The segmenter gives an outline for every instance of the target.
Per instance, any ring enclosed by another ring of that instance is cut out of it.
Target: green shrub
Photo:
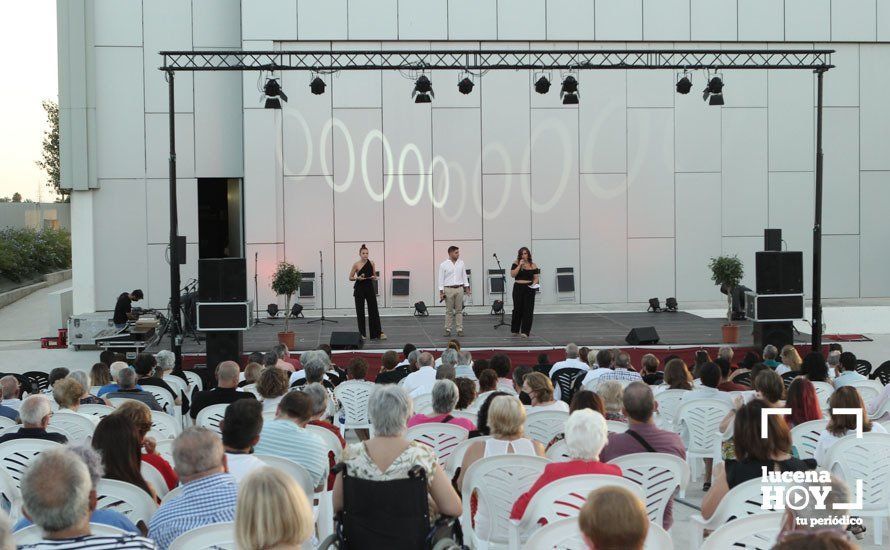
[[[50,229],[39,231],[32,229],[16,229],[8,228],[0,231],[0,276],[15,282],[19,282],[33,276],[71,267],[71,244],[70,235],[67,231]]]

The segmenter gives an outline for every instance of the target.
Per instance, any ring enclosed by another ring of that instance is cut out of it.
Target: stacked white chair
[[[674,420],[674,416],[689,392],[688,390],[671,389],[667,389],[655,395],[655,398],[658,403],[658,411],[657,422],[660,427],[664,429],[673,429]]]
[[[768,549],[773,547],[780,531],[784,514],[783,512],[768,512],[737,519],[729,522],[719,528],[708,537],[701,546],[701,550],[724,550],[728,548]]]
[[[812,382],[820,407],[823,412],[827,412],[829,408],[828,402],[830,397],[834,390],[834,388],[830,383],[815,381],[817,382]]]
[[[587,546],[580,531],[577,518],[565,518],[548,524],[535,531],[529,538],[524,547],[527,550],[551,550],[555,548],[562,550],[587,550]],[[646,539],[643,546],[644,550],[673,550],[674,546],[671,537],[661,526],[654,523],[650,523]]]
[[[722,459],[721,450],[723,435],[719,430],[719,426],[724,417],[733,409],[726,401],[715,399],[695,399],[683,403],[674,417],[674,430],[683,436],[686,447],[686,456],[692,468],[692,479],[698,479],[698,459],[710,458],[717,462]]]
[[[525,421],[524,432],[526,436],[539,442],[546,446],[554,437],[564,432],[565,424],[569,416],[569,412],[557,411],[539,411],[528,414]]]
[[[791,430],[792,443],[796,450],[800,459],[813,459],[816,445],[821,434],[826,428],[828,420],[827,418],[810,421],[794,426]]]
[[[567,517],[577,517],[591,491],[604,487],[620,487],[626,489],[644,501],[645,497],[642,489],[638,484],[619,476],[599,474],[584,474],[559,479],[544,486],[532,497],[522,517],[518,522],[512,520],[509,525],[509,550],[520,550],[520,540],[525,539],[535,530],[542,519],[549,523]]]
[[[878,380],[861,380],[859,381],[854,381],[847,384],[848,385],[854,387],[859,393],[864,403],[868,404],[873,399],[879,396],[883,390],[883,386]]]
[[[13,480],[16,489],[20,489],[21,480],[30,463],[40,452],[60,447],[59,443],[52,441],[42,439],[20,438],[0,443],[0,465]]]
[[[142,489],[129,483],[103,478],[99,482],[96,488],[98,509],[111,509],[123,514],[135,524],[142,520],[147,526],[150,519],[158,507],[154,499]]]
[[[406,436],[409,440],[417,441],[429,447],[435,452],[439,465],[444,467],[448,458],[460,443],[468,439],[469,432],[463,427],[447,423],[424,423],[408,429]]]
[[[195,529],[189,531],[176,538],[169,546],[169,550],[207,550],[211,549],[230,550],[235,550],[237,547],[235,541],[235,527],[234,523],[229,522],[208,525]]]
[[[79,406],[78,412],[82,414],[86,414],[98,417],[100,419],[114,412],[114,407],[100,404],[84,404]]]
[[[345,421],[342,426],[342,430],[351,429],[371,429],[371,420],[368,411],[368,401],[376,386],[373,382],[350,380],[340,383],[335,389],[335,396],[342,405],[342,409],[345,415]]]
[[[221,435],[221,431],[219,425],[223,418],[228,404],[216,404],[202,408],[197,415],[195,421],[196,426],[204,427],[214,432],[219,435]]]
[[[672,454],[643,452],[624,455],[609,462],[620,467],[624,477],[640,485],[644,491],[646,508],[651,522],[658,525],[662,525],[667,505],[671,500],[675,492],[679,490],[679,496],[683,498],[690,479],[690,468],[686,461]]]
[[[434,412],[432,406],[432,397],[430,393],[423,393],[412,398],[413,402],[413,412],[416,414],[432,415]]]
[[[72,412],[60,412],[56,413],[50,418],[49,425],[55,428],[63,430],[68,436],[69,443],[76,444],[86,442],[90,440],[95,429],[96,425],[93,421],[85,416]]]
[[[699,514],[695,514],[690,517],[693,531],[693,548],[699,548],[703,539],[704,530],[714,531],[732,519],[769,512],[761,507],[763,501],[762,488],[762,480],[758,477],[742,483],[729,490],[718,505],[711,517],[706,520]]]

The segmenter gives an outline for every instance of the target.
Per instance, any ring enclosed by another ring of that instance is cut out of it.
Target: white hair
[[[411,414],[413,407],[410,397],[402,387],[394,384],[389,384],[376,387],[368,401],[368,411],[376,436],[391,437],[403,435],[407,429],[407,421]]]
[[[451,367],[455,366],[458,362],[458,351],[452,348],[448,348],[442,353],[441,358],[441,366]]]
[[[579,349],[576,343],[570,343],[565,346],[565,354],[567,358],[571,359],[578,358],[579,354]]]
[[[112,379],[117,382],[118,378],[118,374],[124,369],[129,367],[128,363],[121,361],[116,361],[111,364],[109,368]]]
[[[168,350],[160,350],[155,356],[156,361],[159,369],[164,372],[172,371],[175,366],[175,355],[172,351]]]
[[[42,421],[46,416],[50,415],[52,411],[49,399],[44,394],[37,394],[27,397],[22,403],[19,411],[19,415],[23,425],[28,425],[33,426],[40,425]]]
[[[87,466],[80,457],[66,448],[44,450],[32,462],[21,481],[21,489],[24,508],[31,519],[46,532],[52,533],[68,529],[78,524],[89,513],[89,503],[90,493],[93,488]]]
[[[459,396],[458,389],[455,383],[449,379],[439,379],[434,384],[431,393],[431,398],[433,411],[437,414],[446,414],[451,412],[457,403]]]
[[[86,372],[81,370],[77,370],[69,373],[68,377],[73,379],[79,383],[83,387],[85,392],[89,392],[91,385],[90,375]]]
[[[223,466],[224,449],[220,437],[206,428],[200,427],[192,427],[186,429],[174,440],[173,447],[174,469],[180,477],[192,476]]]
[[[569,456],[574,459],[591,460],[598,460],[601,451],[607,442],[608,432],[605,419],[599,412],[588,409],[581,409],[572,413],[566,423],[564,432]]]

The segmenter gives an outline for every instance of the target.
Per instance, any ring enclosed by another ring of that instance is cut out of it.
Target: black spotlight
[[[302,305],[298,303],[294,303],[291,309],[291,315],[289,315],[293,318],[302,317],[303,306]]]
[[[540,94],[547,94],[551,86],[550,82],[546,76],[542,75],[534,84],[535,91]]]
[[[666,311],[673,312],[678,311],[678,303],[675,297],[668,297],[666,300],[665,307]]]
[[[267,307],[267,312],[270,318],[271,317],[276,317],[279,312],[279,307],[278,305],[274,303],[270,303]]]
[[[429,314],[427,307],[423,301],[419,301],[414,304],[414,316],[428,316]]]
[[[657,297],[655,298],[649,298],[649,306],[646,311],[659,312],[662,310],[660,305],[660,301]]]
[[[467,77],[458,82],[458,89],[462,94],[467,95],[471,93],[475,84]]]
[[[563,99],[562,103],[565,105],[575,105],[579,103],[578,98],[578,81],[574,76],[570,75],[563,80],[560,94]]]
[[[719,76],[713,76],[710,80],[703,93],[703,100],[709,100],[709,105],[724,105],[724,101],[722,91],[724,84]]]
[[[264,107],[268,109],[281,109],[281,100],[287,102],[288,100],[287,96],[283,91],[276,78],[269,78],[264,87],[264,94],[266,98]]]
[[[316,76],[310,83],[310,89],[312,94],[317,95],[321,95],[325,92],[326,84],[320,77]]]
[[[430,80],[426,75],[422,75],[416,80],[414,89],[412,92],[412,97],[415,97],[415,103],[431,103],[431,96],[434,97],[434,93],[432,89],[432,85]]]
[[[692,83],[690,79],[685,74],[676,84],[676,89],[677,93],[685,95],[691,91],[692,87]]]
[[[500,314],[500,313],[503,309],[504,305],[502,300],[496,300],[492,303],[491,312],[489,312],[493,315]]]

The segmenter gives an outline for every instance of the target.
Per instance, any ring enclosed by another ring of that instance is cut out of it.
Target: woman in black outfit
[[[514,309],[512,313],[511,328],[513,335],[520,335],[524,338],[528,338],[532,324],[537,287],[532,289],[529,285],[538,285],[540,269],[533,261],[530,251],[527,247],[523,247],[518,250],[516,262],[512,264],[510,273],[514,280],[512,295]]]
[[[348,280],[354,281],[354,294],[358,327],[359,331],[363,338],[367,337],[365,321],[365,301],[368,305],[368,318],[371,340],[386,340],[386,335],[382,331],[374,286],[374,281],[378,279],[375,264],[368,257],[369,251],[363,243],[359,250],[361,259],[352,265]]]

